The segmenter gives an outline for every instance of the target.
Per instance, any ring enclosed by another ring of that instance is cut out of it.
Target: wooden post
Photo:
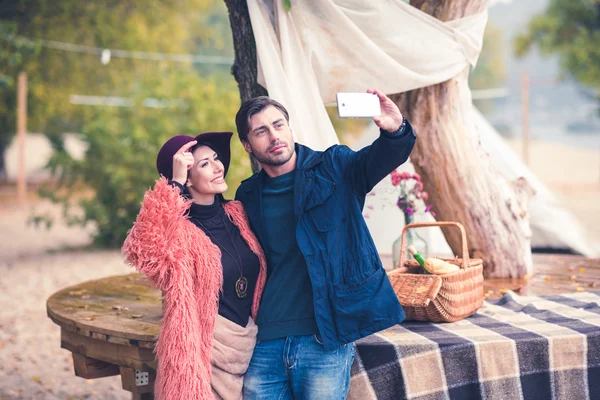
[[[523,71],[522,74],[521,90],[522,96],[522,153],[524,163],[529,167],[529,77],[527,71]]]
[[[27,110],[27,79],[25,71],[18,74],[17,101],[17,121],[18,165],[17,188],[18,199],[20,203],[26,201],[27,187],[26,188],[25,153],[26,128]]]

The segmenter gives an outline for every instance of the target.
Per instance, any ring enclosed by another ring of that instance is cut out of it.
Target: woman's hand
[[[187,151],[192,147],[198,142],[194,140],[182,146],[173,157],[173,175],[172,179],[177,182],[184,186],[187,181],[187,177],[188,171],[193,166],[194,160],[192,153]]]

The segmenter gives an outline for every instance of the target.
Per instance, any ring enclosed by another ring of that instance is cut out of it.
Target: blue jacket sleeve
[[[353,151],[346,146],[337,146],[333,160],[340,166],[345,180],[351,184],[356,195],[365,195],[372,190],[374,186],[400,165],[407,161],[416,141],[416,135],[411,124],[406,120],[406,125],[402,133],[394,134],[381,130],[379,138],[370,145],[357,152]]]

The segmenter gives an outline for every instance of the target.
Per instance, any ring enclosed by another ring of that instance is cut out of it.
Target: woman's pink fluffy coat
[[[187,214],[192,201],[182,198],[178,189],[169,185],[166,179],[160,178],[152,190],[146,191],[140,212],[124,243],[122,251],[128,264],[133,266],[147,276],[154,286],[165,292],[164,318],[155,350],[158,358],[158,366],[155,395],[158,400],[175,400],[180,399],[203,400],[212,398],[210,355],[222,281],[221,252],[201,230],[188,220]],[[247,216],[241,203],[235,200],[224,204],[225,212],[239,229],[243,237],[260,261],[260,271],[252,305],[252,316],[255,320],[266,277],[266,260],[260,244],[250,228]]]

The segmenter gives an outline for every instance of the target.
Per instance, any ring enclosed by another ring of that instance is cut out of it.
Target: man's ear
[[[248,154],[252,154],[252,148],[249,142],[245,140],[243,141],[242,142],[243,146],[245,150]]]

